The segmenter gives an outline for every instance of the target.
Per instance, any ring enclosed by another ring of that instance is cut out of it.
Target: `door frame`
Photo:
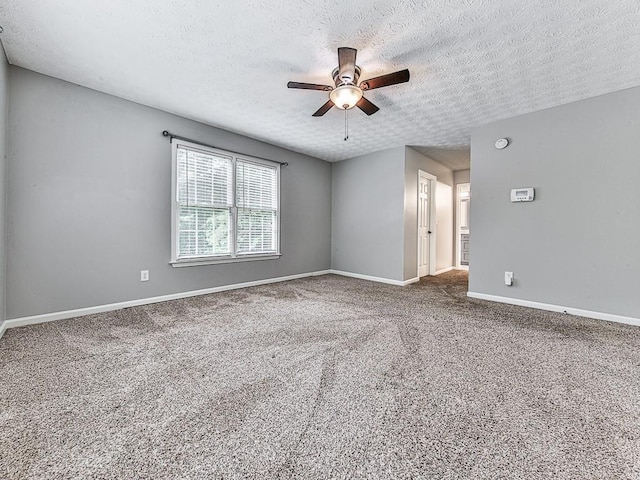
[[[420,255],[420,237],[419,232],[420,210],[420,181],[421,177],[425,178],[430,182],[429,189],[429,230],[431,233],[429,236],[429,263],[427,275],[435,275],[436,271],[436,227],[437,229],[436,214],[435,195],[437,183],[437,177],[419,168],[417,178],[417,191],[416,200],[417,204],[416,227],[416,258],[417,276],[419,279]]]

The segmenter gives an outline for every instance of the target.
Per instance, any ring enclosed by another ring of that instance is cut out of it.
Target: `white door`
[[[419,171],[418,194],[418,276],[422,277],[429,274],[430,250],[430,237],[431,233],[430,228],[431,223],[430,219],[431,207],[430,203],[431,197],[431,178],[425,172]]]

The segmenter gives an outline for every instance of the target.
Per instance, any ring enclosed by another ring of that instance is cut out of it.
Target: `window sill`
[[[237,263],[254,261],[273,260],[280,258],[282,254],[270,254],[266,255],[249,255],[232,258],[231,257],[215,258],[194,258],[171,261],[170,264],[173,267],[188,267],[206,265],[210,265],[232,263]]]

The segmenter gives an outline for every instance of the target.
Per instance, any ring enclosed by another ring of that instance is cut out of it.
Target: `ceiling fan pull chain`
[[[348,110],[346,109],[344,110],[345,114],[345,134],[344,141],[347,141],[349,137],[348,136],[348,119],[347,114]]]

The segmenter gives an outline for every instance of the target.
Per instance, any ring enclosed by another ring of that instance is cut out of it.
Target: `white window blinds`
[[[238,209],[237,254],[258,253],[273,253],[277,251],[277,223],[278,195],[277,168],[265,165],[238,160],[236,168],[236,202]]]
[[[178,144],[175,150],[176,193],[175,206],[175,260],[205,257],[232,257],[266,254],[278,254],[279,221],[278,217],[279,199],[279,164],[236,158],[233,154]]]
[[[233,169],[232,158],[181,146],[177,147],[177,168],[178,176],[177,187],[179,208],[178,213],[179,219],[178,258],[231,254],[231,209],[233,205],[233,186],[232,179]]]

